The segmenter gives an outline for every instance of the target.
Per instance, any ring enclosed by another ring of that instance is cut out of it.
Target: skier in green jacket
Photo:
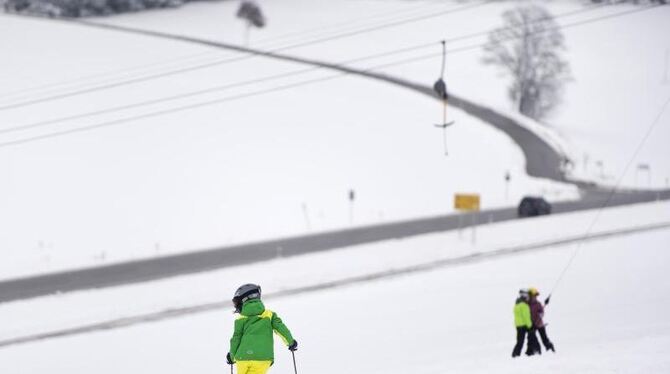
[[[274,347],[273,332],[278,334],[291,351],[297,350],[297,342],[277,314],[266,309],[261,300],[261,287],[254,284],[245,284],[237,289],[232,301],[235,307],[235,312],[240,314],[234,325],[234,332],[230,342],[230,350],[226,357],[229,365],[236,363],[238,374],[265,374],[274,361]]]
[[[518,357],[521,353],[526,335],[532,327],[532,322],[530,308],[528,303],[529,297],[529,292],[526,288],[519,291],[519,296],[516,301],[514,308],[514,319],[517,332],[516,343],[512,353],[512,357]]]

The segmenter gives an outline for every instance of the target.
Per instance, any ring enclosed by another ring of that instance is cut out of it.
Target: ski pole
[[[295,352],[293,351],[291,351],[293,359],[294,369],[295,374],[297,374],[297,369],[295,356]]]
[[[233,374],[233,366],[234,365],[230,364],[230,370],[231,374]]]

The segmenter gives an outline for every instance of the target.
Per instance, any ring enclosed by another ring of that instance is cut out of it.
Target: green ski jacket
[[[531,317],[530,308],[527,302],[522,299],[517,299],[516,303],[514,307],[514,311],[515,327],[526,327],[530,329],[532,326],[532,321]]]
[[[274,361],[274,347],[273,332],[277,333],[283,340],[286,345],[292,344],[294,340],[291,333],[276,313],[265,309],[264,305],[261,300],[255,299],[244,303],[241,310],[240,315],[236,320],[234,326],[234,332],[230,342],[230,353],[235,361]]]

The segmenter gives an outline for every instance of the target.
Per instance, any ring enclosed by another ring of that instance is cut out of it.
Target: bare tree
[[[508,89],[508,95],[520,112],[532,118],[539,119],[544,117],[559,104],[564,83],[571,78],[569,65],[560,55],[565,50],[564,39],[552,15],[545,8],[535,5],[529,5],[506,11],[503,15],[504,26],[489,33],[489,42],[485,49],[484,63],[498,65],[505,74],[511,75],[512,81]]]

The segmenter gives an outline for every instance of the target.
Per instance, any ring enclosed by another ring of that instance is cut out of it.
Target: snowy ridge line
[[[542,241],[503,248],[486,252],[481,252],[459,257],[440,260],[416,265],[330,281],[269,293],[263,297],[269,299],[285,297],[306,293],[315,292],[394,277],[433,270],[446,267],[464,265],[544,249],[571,244],[577,242],[598,240],[644,232],[670,228],[670,222],[657,223],[630,228],[604,231],[595,233],[570,236],[559,239]],[[0,341],[0,348],[16,345],[32,343],[46,340],[126,327],[146,323],[154,322],[183,317],[189,315],[223,309],[232,307],[232,301],[220,301],[164,310],[156,312],[121,318],[65,329],[13,338]]]

